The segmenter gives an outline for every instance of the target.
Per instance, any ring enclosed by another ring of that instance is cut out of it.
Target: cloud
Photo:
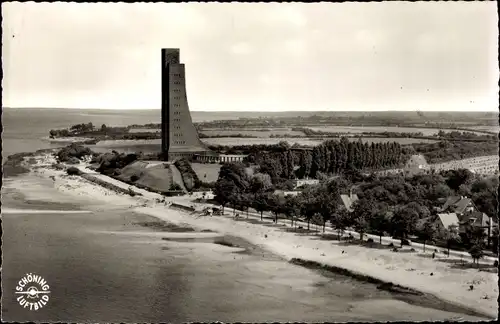
[[[279,84],[281,80],[277,76],[270,74],[263,74],[259,76],[259,82],[260,82],[266,86],[272,86],[279,85]]]
[[[251,45],[246,42],[239,42],[237,43],[232,45],[230,48],[231,53],[239,55],[245,55],[249,54],[253,52],[253,49]]]
[[[498,77],[497,46],[497,18],[494,2],[463,3],[407,2],[352,3],[339,4],[323,3],[306,4],[248,3],[109,3],[11,3],[3,4],[3,98],[5,106],[37,106],[115,108],[160,108],[160,47],[177,47],[181,49],[181,59],[186,65],[188,97],[193,110],[217,109],[234,110],[261,107],[268,109],[355,109],[381,107],[404,109],[418,106],[422,109],[446,109],[460,106],[469,109],[497,109]]]
[[[305,53],[306,49],[306,43],[307,42],[302,39],[294,39],[290,40],[287,40],[284,45],[285,49],[290,53],[294,55],[300,56]]]

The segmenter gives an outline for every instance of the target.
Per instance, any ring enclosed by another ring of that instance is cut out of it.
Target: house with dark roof
[[[476,227],[483,228],[485,232],[488,236],[492,233],[494,227],[498,225],[493,218],[484,213],[478,211],[474,211],[469,213],[464,214],[461,219],[459,228],[461,233],[463,233],[470,227]]]
[[[440,213],[435,215],[420,219],[417,221],[416,226],[418,228],[422,228],[425,223],[430,221],[430,222],[435,224],[438,230],[446,230],[450,228],[450,226],[454,227],[458,229],[460,224],[460,221],[458,217],[455,213]]]
[[[450,196],[452,197],[448,197],[446,201],[440,211],[443,212],[450,212],[458,214],[463,214],[467,212],[471,212],[475,210],[474,205],[471,199],[466,197],[460,196]]]

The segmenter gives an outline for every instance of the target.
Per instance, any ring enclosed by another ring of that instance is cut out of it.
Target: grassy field
[[[164,191],[168,191],[173,181],[172,177],[172,173],[170,169],[165,167],[162,163],[156,164],[139,161],[137,161],[122,168],[122,173],[117,177],[123,181],[130,181],[132,176],[137,176],[135,183],[145,186],[154,190]]]
[[[454,160],[446,162],[432,164],[428,164],[428,169],[433,169],[438,172],[443,170],[447,170],[468,169],[476,173],[486,175],[492,175],[499,171],[498,162],[499,164],[499,158],[497,154],[492,156],[482,156],[470,158],[459,160]],[[391,169],[387,170],[381,171],[378,173],[385,174],[404,171],[403,169]],[[425,157],[423,162],[412,163],[413,165],[418,164],[427,164]]]
[[[225,145],[230,146],[243,145],[272,144],[276,144],[284,140],[292,145],[297,142],[301,145],[312,146],[318,145],[326,139],[312,138],[231,138],[225,137],[223,138],[210,138],[202,139],[203,142],[209,145]],[[370,143],[389,142],[397,142],[401,144],[424,143],[434,142],[434,140],[406,138],[363,138],[362,141]],[[358,138],[352,138],[355,142]],[[331,138],[337,140],[340,138]]]
[[[268,138],[272,135],[285,135],[300,136],[304,136],[304,132],[294,131],[290,130],[292,129],[286,128],[274,128],[270,130],[261,131],[257,129],[211,129],[201,130],[201,134],[202,133],[209,136],[228,136],[241,134],[247,136],[253,136],[261,138]],[[262,129],[268,129],[267,127]]]
[[[472,130],[481,130],[493,132],[500,132],[500,126],[496,125],[496,126],[491,125],[493,126],[481,126],[465,127],[466,128],[470,128]]]
[[[440,129],[434,128],[423,128],[401,127],[394,127],[372,126],[368,127],[354,126],[350,127],[346,126],[315,126],[311,127],[307,127],[315,131],[319,131],[341,133],[351,133],[374,132],[378,132],[376,133],[385,132],[413,133],[420,132],[425,136],[431,136],[438,133]],[[446,132],[450,132],[452,130],[446,129],[442,130]]]
[[[156,133],[161,132],[161,129],[141,128],[132,128],[134,129],[129,129],[128,133]]]
[[[220,164],[208,164],[196,163],[192,163],[191,165],[193,169],[196,173],[201,181],[208,182],[215,182],[218,178],[219,173],[221,166]]]
[[[431,136],[437,133],[440,129],[436,128],[401,127],[367,126],[341,126],[330,125],[326,126],[304,126],[316,131],[320,131],[338,133],[352,133],[373,132],[378,133],[387,131],[388,132],[399,132],[410,133],[421,132],[425,136]],[[230,129],[214,128],[201,130],[201,132],[209,136],[228,136],[240,134],[262,138],[269,138],[272,134],[279,135],[286,135],[299,136],[304,135],[303,132],[296,131],[292,131],[291,128],[269,128],[263,127],[264,131],[257,128],[234,128]],[[500,126],[496,125],[484,126],[470,126],[466,124],[460,126],[464,128],[468,128],[472,133],[475,130],[481,130],[493,132],[500,132]],[[128,133],[154,133],[161,132],[161,129],[154,129],[142,128],[140,129],[130,129]],[[453,131],[450,129],[442,129],[443,131],[448,132]]]
[[[466,158],[468,159],[450,161],[448,162],[433,164],[432,166],[436,171],[444,170],[464,168],[472,170],[478,173],[493,174],[499,170],[498,164],[499,162],[499,156],[481,156],[483,157]]]

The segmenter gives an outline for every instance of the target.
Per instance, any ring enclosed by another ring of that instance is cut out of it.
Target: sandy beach
[[[67,176],[64,171],[51,169],[50,165],[55,162],[52,156],[46,154],[36,158],[37,163],[31,165],[32,173],[39,177],[51,179],[57,189],[78,199],[83,199],[121,208],[128,208],[157,218],[176,225],[190,226],[200,230],[210,230],[226,235],[236,236],[286,259],[300,258],[340,268],[433,295],[442,300],[464,308],[474,310],[491,318],[497,318],[498,310],[498,277],[496,272],[473,268],[464,269],[452,266],[461,260],[453,257],[438,257],[434,260],[418,251],[413,253],[393,252],[389,249],[369,248],[357,245],[346,245],[335,240],[325,240],[316,235],[305,235],[287,231],[284,225],[272,225],[268,222],[261,223],[242,220],[237,221],[228,216],[199,217],[199,214],[186,212],[167,207],[164,203],[160,203],[155,199],[164,199],[161,195],[134,188],[145,195],[132,197],[116,193],[96,185],[78,176]],[[171,197],[165,200],[173,202],[187,199]],[[210,233],[198,233],[203,235],[210,237]],[[474,290],[469,290],[469,285],[474,285]],[[109,178],[111,183],[117,181]],[[108,178],[100,175],[101,179]],[[84,164],[79,167],[85,169]]]

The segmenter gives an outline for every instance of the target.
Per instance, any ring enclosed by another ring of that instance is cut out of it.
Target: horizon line
[[[189,112],[206,112],[215,113],[220,112],[257,113],[262,112],[269,113],[292,112],[361,112],[415,112],[438,113],[442,112],[447,113],[466,113],[471,112],[498,113],[498,111],[488,110],[480,110],[476,109],[472,110],[422,110],[418,109],[410,110],[258,110],[254,111],[224,110],[191,110],[190,108]],[[161,110],[161,108],[97,108],[65,107],[2,107],[2,109],[59,109],[82,110]]]

